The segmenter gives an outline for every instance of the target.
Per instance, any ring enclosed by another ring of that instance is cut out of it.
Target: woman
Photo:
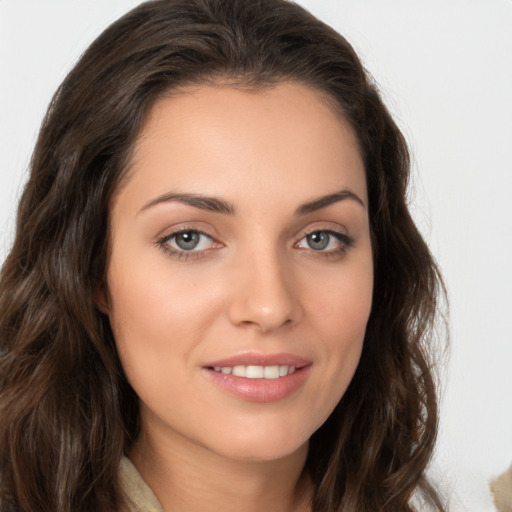
[[[437,410],[429,342],[440,279],[431,255],[408,213],[405,198],[408,175],[408,149],[351,47],[341,36],[297,6],[284,0],[158,0],[144,3],[113,24],[91,45],[56,93],[42,127],[32,161],[32,171],[19,206],[16,238],[2,270],[0,285],[0,417],[0,465],[1,511],[218,510],[410,511],[413,492],[420,491],[440,511],[443,507],[424,476],[436,436]]]

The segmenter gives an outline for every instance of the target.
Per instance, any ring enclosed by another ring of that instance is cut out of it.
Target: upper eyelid
[[[186,232],[196,232],[210,238],[215,242],[224,245],[224,242],[220,241],[222,237],[218,234],[214,228],[199,226],[194,222],[189,223],[185,222],[172,227],[168,227],[160,232],[155,238],[155,242],[160,243],[180,234]],[[330,221],[319,221],[311,223],[314,225],[309,225],[298,230],[289,238],[293,241],[293,245],[306,236],[313,233],[321,231],[333,233],[334,235],[338,234],[349,238],[353,238],[346,227],[338,222]]]
[[[186,223],[181,223],[177,225],[169,227],[160,231],[160,233],[154,237],[156,242],[160,242],[163,240],[167,240],[181,233],[188,232],[196,232],[204,235],[210,237],[213,241],[218,241],[218,235],[214,233],[213,228],[212,230]]]
[[[333,227],[315,227],[313,228],[304,230],[301,234],[302,236],[306,236],[313,233],[318,232],[326,232],[345,235],[349,235],[347,234],[346,230],[331,228]]]
[[[350,237],[349,230],[343,225],[337,222],[329,221],[324,222],[320,221],[321,222],[315,222],[305,227],[298,230],[292,238],[296,240],[299,240],[308,235],[317,232],[321,231],[330,232],[341,235],[345,236]]]
[[[342,243],[351,244],[354,242],[354,238],[347,233],[332,229],[312,229],[314,230],[303,232],[302,235],[297,240],[294,244],[295,245],[302,241],[306,237],[314,233],[318,233],[322,232],[327,233],[336,238]]]
[[[158,238],[161,240],[167,240],[184,233],[193,232],[206,236],[212,239],[214,239],[214,237],[210,234],[206,232],[196,228],[193,229],[189,228],[183,228],[185,229],[180,229],[171,232]]]

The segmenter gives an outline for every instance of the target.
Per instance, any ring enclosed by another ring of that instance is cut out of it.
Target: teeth
[[[224,374],[231,374],[235,376],[248,378],[251,379],[275,379],[289,375],[295,372],[296,368],[293,366],[282,365],[268,366],[262,366],[250,365],[246,366],[242,365],[238,365],[233,367],[220,367],[216,366],[213,368],[216,372]]]
[[[246,367],[244,366],[239,365],[232,368],[232,374],[236,376],[245,377],[246,377]]]
[[[264,367],[260,366],[247,366],[245,372],[245,377],[248,378],[255,378],[260,379],[264,377]]]
[[[279,378],[279,366],[266,366],[264,367],[263,368],[263,375],[265,379],[275,379]]]

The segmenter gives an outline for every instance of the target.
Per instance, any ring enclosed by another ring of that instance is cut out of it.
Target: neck
[[[216,453],[207,448],[182,439],[176,442],[168,432],[164,439],[147,434],[140,437],[128,455],[145,481],[153,491],[166,512],[201,512],[222,510],[226,512],[236,511],[253,512],[264,510],[271,510],[277,512],[306,512],[312,509],[310,505],[312,485],[305,469],[308,446],[304,445],[294,453],[276,460],[265,461],[257,460],[234,460]]]

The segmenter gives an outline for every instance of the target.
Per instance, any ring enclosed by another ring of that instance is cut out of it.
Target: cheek
[[[156,369],[163,369],[160,373],[164,375],[175,374],[184,371],[183,362],[188,362],[207,331],[219,315],[219,309],[224,301],[219,299],[215,284],[199,271],[193,275],[189,272],[170,272],[168,262],[157,253],[158,257],[152,259],[141,264],[138,258],[117,258],[107,274],[111,300],[110,321],[120,359],[130,381],[134,387],[137,379],[142,383],[162,377],[157,375]]]
[[[182,300],[170,289],[169,285],[155,267],[142,272],[132,268],[121,273],[111,272],[109,283],[111,289],[112,305],[110,316],[110,321],[119,357],[128,380],[143,403],[158,404],[157,408],[168,409],[168,396],[171,391],[169,376],[183,380],[184,368],[177,363],[187,361],[186,356],[193,349],[194,341],[197,337],[193,332],[200,329],[192,319],[193,314],[187,300]]]
[[[195,328],[200,329],[199,321],[208,310],[203,304],[213,305],[214,301],[209,287],[201,286],[201,277],[179,272],[170,273],[165,261],[152,261],[142,264],[124,264],[112,269],[109,273],[108,280],[112,304],[110,318],[113,330],[122,338],[141,338],[153,342],[158,342],[160,338],[190,336]],[[159,336],[154,337],[158,332]]]
[[[326,281],[321,293],[317,294],[314,300],[309,300],[310,315],[318,322],[318,327],[328,332],[330,338],[348,341],[362,339],[371,310],[373,291],[373,268],[371,260],[368,256],[358,265],[352,265],[345,271],[333,272]]]
[[[172,320],[181,312],[173,310],[179,307],[179,303],[175,304],[170,303],[164,292],[167,284],[161,280],[157,279],[157,272],[154,266],[142,265],[133,265],[131,261],[116,259],[116,265],[109,269],[108,280],[111,302],[109,317],[119,356],[129,380],[133,383],[133,372],[151,375],[151,368],[166,359],[172,360],[169,353],[169,341],[176,323]]]
[[[314,329],[323,343],[325,362],[325,371],[322,378],[332,386],[331,395],[329,401],[332,408],[338,403],[349,384],[358,366],[372,304],[373,286],[373,269],[370,258],[360,265],[351,266],[350,271],[345,273],[341,272],[331,277],[321,294],[309,302],[309,316],[314,325]]]

